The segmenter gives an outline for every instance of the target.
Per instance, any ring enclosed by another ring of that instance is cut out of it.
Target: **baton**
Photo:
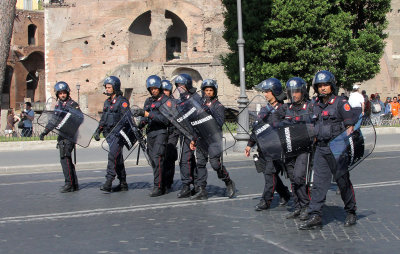
[[[313,177],[312,174],[313,174],[312,170],[310,166],[310,161],[311,153],[312,152],[308,153],[307,159],[306,170],[307,168],[306,173],[306,186],[312,187],[312,180],[313,182],[312,177]]]
[[[140,148],[141,147],[137,146],[138,150],[137,155],[137,160],[136,165],[138,165],[139,161],[140,152]]]
[[[74,143],[74,149],[73,147],[74,153],[74,164],[76,164],[76,146]]]

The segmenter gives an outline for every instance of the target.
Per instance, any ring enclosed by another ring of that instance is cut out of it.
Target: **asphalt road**
[[[226,156],[225,162],[238,191],[237,197],[233,199],[226,198],[224,184],[213,171],[209,171],[208,185],[209,201],[191,201],[187,199],[177,199],[176,195],[181,186],[178,166],[172,191],[164,196],[151,198],[148,195],[152,187],[152,172],[149,166],[133,166],[127,168],[129,192],[105,194],[98,189],[104,181],[105,170],[88,168],[79,170],[78,174],[81,190],[73,193],[59,193],[58,188],[64,183],[61,170],[55,172],[13,173],[0,175],[0,253],[185,253],[366,253],[398,253],[400,246],[400,194],[400,175],[399,168],[400,150],[388,146],[386,150],[382,147],[352,171],[351,176],[355,189],[358,208],[358,224],[350,228],[343,228],[343,222],[345,217],[340,196],[335,194],[335,186],[328,192],[323,220],[324,226],[322,230],[310,231],[301,231],[297,230],[300,221],[284,219],[291,207],[277,207],[277,198],[269,211],[254,212],[254,205],[258,203],[263,186],[263,177],[255,171],[252,161],[240,156]],[[7,162],[22,155],[16,152],[2,158]],[[51,154],[38,151],[47,161],[58,153]],[[388,144],[395,143],[393,137],[387,139]],[[20,165],[26,165],[25,159],[19,159]],[[30,166],[35,167],[35,163],[30,162]]]

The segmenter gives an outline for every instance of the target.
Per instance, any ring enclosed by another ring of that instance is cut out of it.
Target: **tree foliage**
[[[383,30],[387,27],[386,14],[390,8],[390,0],[316,0],[312,1],[294,0],[264,0],[265,4],[261,4],[256,0],[246,0],[243,6],[243,30],[245,42],[246,86],[249,88],[270,77],[276,77],[283,82],[294,76],[302,77],[310,85],[314,74],[319,70],[327,69],[333,72],[341,86],[348,88],[355,82],[361,82],[373,78],[379,71],[379,60],[383,53],[386,35]],[[227,75],[235,85],[239,85],[236,41],[237,33],[236,10],[236,1],[232,0],[223,1],[227,9],[225,16],[225,37],[232,52],[222,58]],[[249,5],[257,9],[248,10]]]

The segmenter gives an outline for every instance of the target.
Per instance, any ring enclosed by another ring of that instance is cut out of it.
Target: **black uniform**
[[[345,130],[345,127],[353,125],[351,108],[347,101],[343,97],[331,95],[327,104],[317,99],[314,108],[315,127],[316,133],[316,148],[313,167],[314,174],[313,179],[312,195],[308,210],[308,214],[321,216],[323,204],[332,179],[332,173],[340,190],[342,199],[344,203],[346,212],[354,215],[356,211],[356,202],[353,187],[351,183],[347,166],[344,164],[337,165],[329,147],[329,141],[336,137]]]
[[[150,97],[145,101],[144,106],[145,111],[149,112],[149,116],[142,121],[141,126],[147,125],[147,145],[148,151],[153,169],[154,179],[154,187],[157,187],[158,189],[165,190],[166,186],[165,187],[166,183],[164,179],[166,177],[164,169],[164,164],[165,154],[168,137],[168,128],[170,124],[169,120],[163,115],[159,112],[159,107],[168,100],[168,97],[163,94],[156,98]]]
[[[291,186],[293,197],[294,207],[295,211],[299,211],[299,209],[305,211],[308,205],[310,200],[309,193],[308,189],[306,185],[306,175],[309,157],[310,153],[304,152],[295,157],[290,157],[285,159],[285,163],[288,174],[291,182]],[[311,102],[307,101],[299,104],[290,104],[292,103],[285,104],[276,111],[276,114],[281,121],[286,124],[311,123],[312,119],[313,110],[313,106]]]
[[[197,169],[202,172],[206,172],[205,179],[204,183],[206,184],[207,175],[207,171],[206,166],[208,158],[212,168],[217,172],[217,177],[226,183],[229,183],[231,180],[227,171],[224,165],[222,165],[221,160],[222,154],[210,154],[209,149],[213,149],[211,146],[214,144],[207,144],[203,142],[205,144],[199,144],[199,149],[196,150],[197,161]],[[225,107],[219,102],[217,98],[210,99],[202,97],[202,102],[203,102],[202,106],[216,121],[219,127],[219,132],[221,132],[221,138],[222,136],[222,127],[225,121]],[[221,150],[222,151],[221,147],[215,147],[215,151]],[[221,146],[219,143],[214,146]]]
[[[79,190],[78,181],[74,165],[72,159],[72,152],[75,146],[75,143],[71,141],[74,137],[75,133],[81,122],[81,116],[75,115],[69,118],[69,120],[64,123],[60,130],[63,134],[66,129],[65,135],[69,134],[69,138],[58,135],[57,140],[57,147],[60,153],[60,161],[65,179],[65,187],[72,186],[72,190]],[[75,110],[76,112],[81,113],[79,106],[75,101],[69,98],[65,101],[59,100],[55,107],[55,117],[56,121],[50,121],[46,126],[43,134],[46,135],[55,128],[60,128],[59,124],[64,118],[63,114],[71,110]]]
[[[165,153],[164,166],[165,175],[164,180],[164,184],[167,188],[171,188],[173,182],[175,171],[175,162],[178,158],[177,144],[178,144],[180,133],[177,128],[172,125],[171,124],[168,128],[168,135],[166,149]]]
[[[125,113],[129,110],[129,103],[127,99],[121,95],[116,95],[113,99],[110,97],[104,101],[103,113],[101,119],[99,123],[99,130],[103,132],[104,136],[107,137],[108,135],[120,120]],[[123,153],[123,142],[119,140],[121,136],[115,136],[112,143],[109,148],[107,170],[106,176],[105,176],[108,181],[113,181],[116,175],[121,182],[126,182],[126,173],[124,164]]]
[[[267,207],[271,204],[275,190],[282,199],[283,197],[286,201],[290,200],[290,193],[287,187],[283,183],[278,174],[285,170],[285,166],[281,160],[273,160],[264,157],[259,149],[259,156],[264,159],[266,164],[265,169],[263,172],[265,181],[264,190],[262,195],[262,199],[264,200]],[[273,125],[273,112],[279,109],[283,105],[279,103],[274,106],[272,110],[267,107],[262,107],[257,117],[257,122],[263,122],[268,124]],[[248,142],[247,146],[252,147],[257,143],[256,136],[253,132]]]
[[[197,187],[198,186],[206,186],[206,183],[202,182],[201,181],[207,178],[206,177],[207,172],[202,172],[197,170],[197,167],[195,155],[195,151],[191,150],[190,147],[191,140],[183,135],[181,135],[182,142],[181,145],[181,156],[179,164],[180,164],[180,171],[181,179],[183,186],[184,190],[185,186],[190,188],[191,183],[192,184]],[[177,110],[181,113],[183,107],[185,107],[185,101],[188,97],[193,96],[199,96],[195,93],[191,94],[187,92],[181,94],[180,98],[177,102]],[[200,175],[200,182],[199,180]],[[192,130],[194,133],[193,129]]]

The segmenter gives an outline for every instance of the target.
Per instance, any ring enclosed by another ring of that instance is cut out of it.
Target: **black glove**
[[[133,110],[133,115],[136,117],[140,116],[144,117],[145,111],[142,109],[138,108]]]
[[[40,140],[43,141],[46,134],[43,132],[42,132],[39,137]]]
[[[94,134],[93,137],[96,141],[100,141],[100,136],[101,130],[98,128]]]

